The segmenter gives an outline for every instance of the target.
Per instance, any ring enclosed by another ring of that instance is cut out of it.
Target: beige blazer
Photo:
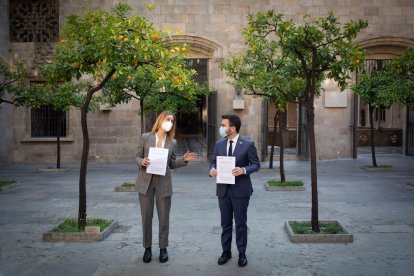
[[[139,169],[138,176],[136,180],[136,190],[140,193],[145,195],[147,192],[153,175],[146,173],[146,168],[142,168],[140,165],[143,159],[148,156],[150,147],[156,147],[156,139],[155,134],[148,133],[144,133],[139,141],[138,146],[136,157],[136,161],[138,165]],[[165,143],[164,148],[169,149],[168,160],[166,172],[165,176],[155,175],[157,181],[156,185],[161,188],[161,196],[166,197],[173,195],[172,187],[171,174],[171,170],[188,165],[183,158],[176,159],[176,139],[171,141],[166,140]]]

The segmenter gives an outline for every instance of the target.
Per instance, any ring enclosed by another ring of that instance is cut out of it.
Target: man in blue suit
[[[221,240],[223,252],[218,261],[219,266],[225,264],[231,257],[232,228],[233,224],[233,217],[234,217],[236,228],[236,242],[239,253],[238,266],[243,267],[247,265],[246,251],[247,241],[247,211],[250,197],[253,191],[250,174],[256,171],[260,168],[260,164],[256,148],[253,142],[243,137],[239,136],[239,132],[241,124],[240,118],[235,115],[223,115],[220,128],[220,135],[224,138],[216,142],[214,153],[210,165],[209,176],[217,177],[216,162],[216,156],[236,156],[236,167],[232,169],[232,173],[235,177],[235,184],[223,184],[217,183],[217,188],[216,192],[218,199],[221,216],[221,223],[222,229]]]

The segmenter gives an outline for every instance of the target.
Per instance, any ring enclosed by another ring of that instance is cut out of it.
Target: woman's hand
[[[141,167],[146,168],[150,163],[150,162],[149,158],[144,158],[142,162],[141,163]]]
[[[197,153],[192,152],[188,152],[188,151],[184,154],[183,158],[184,156],[184,161],[188,162],[189,161],[195,160],[197,157]]]

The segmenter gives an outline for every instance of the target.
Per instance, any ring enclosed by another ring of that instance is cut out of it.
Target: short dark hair
[[[241,126],[241,121],[239,117],[236,115],[230,114],[228,115],[222,115],[221,118],[229,120],[229,124],[230,126],[234,126],[236,129],[236,131],[238,134]]]

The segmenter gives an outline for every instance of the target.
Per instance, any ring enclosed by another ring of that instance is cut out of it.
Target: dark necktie
[[[232,145],[233,141],[231,140],[228,142],[230,143],[228,153],[227,157],[228,156],[232,156],[232,150],[233,152]]]

